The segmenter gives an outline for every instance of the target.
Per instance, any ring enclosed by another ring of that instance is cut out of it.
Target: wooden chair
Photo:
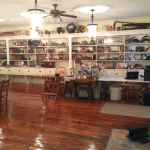
[[[136,93],[134,88],[135,82],[125,82],[122,84],[119,85],[122,86],[124,89],[125,90],[121,93],[124,94],[126,99],[128,98],[129,90],[130,87],[134,92],[135,97],[136,99]],[[139,71],[135,68],[128,68],[126,72],[125,73],[125,78],[127,76],[127,72],[134,72]]]
[[[70,81],[66,81],[65,84],[65,89],[64,94],[69,94],[71,99],[72,96],[73,86],[72,88]]]
[[[56,67],[55,74],[60,74],[61,78],[60,79],[60,95],[63,95],[64,97],[65,90],[64,77],[67,76],[67,69],[64,67],[58,67],[57,69]]]
[[[44,96],[45,94],[47,99],[47,96],[49,98],[51,96],[55,97],[55,101],[56,100],[59,93],[58,94],[59,90],[59,82],[47,81],[43,84],[45,85],[45,90],[43,94],[42,98],[43,100]]]
[[[134,88],[135,82],[127,82],[119,85],[122,86],[124,88],[124,92],[123,90],[122,95],[125,95],[126,100],[127,99],[129,94],[129,88],[131,88],[134,92],[135,100],[136,98],[136,93]]]
[[[1,113],[2,102],[5,102],[6,104],[6,109],[7,107],[7,103],[8,93],[8,89],[10,81],[10,79],[8,80],[3,80],[0,85],[1,86],[0,89],[0,111]],[[2,99],[5,99],[5,101],[2,101]]]

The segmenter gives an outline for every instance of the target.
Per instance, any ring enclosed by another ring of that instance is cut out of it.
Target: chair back
[[[55,74],[60,74],[61,77],[62,75],[62,80],[66,75],[67,77],[67,69],[64,67],[58,67],[57,69],[56,67]]]
[[[8,89],[10,81],[10,79],[6,80],[3,80],[1,85],[1,89],[0,92],[1,90],[0,95],[2,96],[6,96],[8,93]]]
[[[59,89],[59,82],[47,81],[43,84],[45,84],[49,91],[49,93],[58,93]]]

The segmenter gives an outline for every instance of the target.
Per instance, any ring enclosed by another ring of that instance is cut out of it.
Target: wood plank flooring
[[[93,102],[80,100],[73,101],[73,98],[62,98],[55,101],[52,99],[43,101],[41,98],[43,90],[43,85],[39,84],[29,84],[29,85],[18,83],[11,83],[9,90],[8,107],[7,112],[3,103],[2,108],[2,112],[0,112],[0,150],[105,150],[106,145],[112,128],[127,129],[132,126],[138,126],[147,124],[150,125],[150,119],[146,119],[114,115],[100,114],[99,112],[108,100],[94,100]],[[137,100],[134,99],[134,95],[130,95],[130,99],[117,102],[116,103],[122,103],[133,104],[137,105]],[[115,103],[114,101],[110,102]]]

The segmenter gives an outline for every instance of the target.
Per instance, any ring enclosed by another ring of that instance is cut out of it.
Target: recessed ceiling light
[[[0,22],[6,22],[6,20],[4,19],[0,19]]]
[[[107,11],[112,9],[108,6],[102,5],[98,5],[100,6],[82,6],[75,9],[74,11],[77,13],[80,12],[78,13],[91,14],[91,9],[94,9],[94,14],[102,13]]]

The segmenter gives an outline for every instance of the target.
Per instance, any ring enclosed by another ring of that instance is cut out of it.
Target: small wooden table
[[[54,78],[56,83],[56,81],[61,81],[59,79],[63,76],[56,77],[55,74],[50,75],[46,74],[48,75],[40,75],[39,77],[45,78],[45,81],[47,81],[47,78]]]
[[[81,99],[80,98],[78,94],[81,89],[86,90],[88,95],[87,99],[88,98],[90,98],[90,103],[92,98],[93,100],[94,98],[94,96],[93,89],[97,87],[98,83],[98,81],[93,79],[71,79],[70,82],[70,86],[73,87],[74,87],[74,100],[75,102],[75,98]],[[85,87],[82,87],[80,86],[78,91],[77,86],[81,84],[86,84],[89,86]],[[88,90],[89,88],[90,90],[91,91]]]

